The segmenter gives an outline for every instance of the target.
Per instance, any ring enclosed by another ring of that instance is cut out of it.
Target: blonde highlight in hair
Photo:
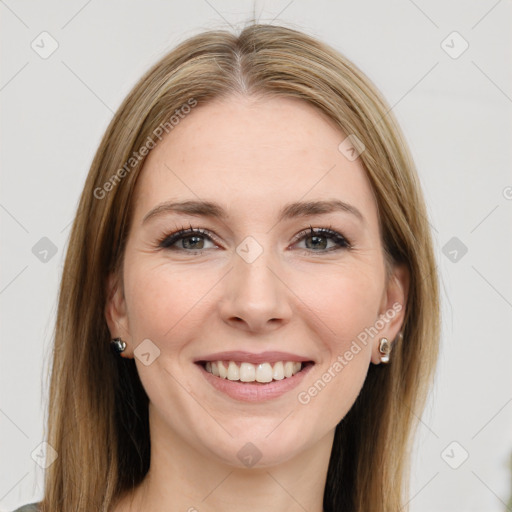
[[[411,272],[402,339],[394,343],[390,365],[371,365],[364,386],[353,407],[336,428],[324,497],[325,511],[345,510],[395,512],[406,503],[409,453],[416,417],[421,414],[437,360],[439,332],[439,296],[436,267],[426,209],[412,158],[391,110],[367,77],[351,62],[330,47],[301,32],[280,26],[253,24],[237,35],[222,30],[205,32],[186,40],[152,67],[129,93],[110,123],[95,156],[83,190],[71,234],[60,289],[51,380],[47,441],[58,451],[58,459],[47,469],[42,512],[108,512],[121,496],[140,483],[149,469],[150,451],[147,396],[141,384],[133,359],[116,358],[109,348],[110,335],[105,319],[108,276],[121,268],[135,194],[135,186],[145,158],[138,160],[100,200],[95,191],[113,177],[175,111],[192,99],[200,106],[213,100],[238,95],[258,97],[290,97],[309,102],[347,134],[354,135],[366,146],[360,157],[368,175],[378,206],[383,244],[389,264],[405,264]]]

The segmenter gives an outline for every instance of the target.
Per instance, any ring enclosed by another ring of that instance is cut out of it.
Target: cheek
[[[334,427],[352,406],[364,383],[370,363],[373,339],[368,333],[377,320],[383,288],[383,276],[377,271],[365,271],[365,267],[361,266],[357,269],[338,269],[338,272],[331,272],[329,276],[318,276],[315,286],[303,287],[303,296],[308,297],[307,303],[321,320],[323,326],[321,335],[322,353],[320,364],[315,370],[315,374],[312,384],[299,390],[297,397],[298,402],[324,421]]]
[[[322,320],[325,336],[322,336],[325,346],[332,352],[344,351],[346,346],[362,332],[367,328],[373,325],[378,318],[378,314],[383,292],[384,275],[373,267],[369,268],[360,264],[351,268],[336,268],[316,275],[315,280],[297,281],[296,287],[307,306]]]
[[[148,338],[153,340],[160,345],[165,341],[166,349],[173,349],[172,342],[178,329],[182,332],[185,326],[193,324],[200,325],[196,315],[208,304],[208,292],[214,285],[216,280],[207,273],[182,267],[174,268],[166,263],[155,265],[140,265],[132,264],[129,271],[125,274],[125,289],[130,332],[136,343],[143,339]]]

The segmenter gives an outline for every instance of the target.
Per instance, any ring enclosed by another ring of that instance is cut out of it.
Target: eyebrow
[[[286,204],[281,210],[278,216],[278,221],[290,219],[298,217],[303,217],[338,212],[345,212],[351,214],[364,223],[365,221],[361,212],[354,206],[337,199],[330,200],[308,201],[302,201]],[[202,216],[216,218],[223,220],[227,219],[228,215],[226,211],[219,204],[209,201],[186,200],[177,202],[169,201],[160,204],[148,212],[145,216],[142,222],[143,224],[153,218],[169,212],[195,216]]]

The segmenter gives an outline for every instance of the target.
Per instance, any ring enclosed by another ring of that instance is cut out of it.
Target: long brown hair
[[[325,511],[397,511],[406,502],[408,456],[415,417],[421,414],[437,358],[439,331],[438,281],[427,214],[414,164],[391,110],[367,77],[355,65],[332,48],[299,31],[272,25],[254,24],[245,28],[238,36],[223,30],[209,31],[188,39],[154,65],[134,87],[113,117],[91,165],[73,225],[60,289],[50,390],[48,441],[58,453],[58,459],[47,469],[42,510],[46,512],[108,511],[120,496],[141,482],[148,471],[150,458],[148,399],[139,379],[133,359],[117,358],[109,348],[110,335],[105,319],[108,276],[120,270],[130,222],[135,185],[145,158],[140,149],[152,140],[157,143],[159,126],[171,130],[170,117],[184,105],[202,105],[214,99],[237,94],[265,97],[293,97],[308,102],[329,117],[346,134],[355,135],[367,149],[360,155],[377,200],[384,246],[389,262],[406,264],[411,275],[402,340],[396,341],[390,365],[371,365],[364,386],[353,407],[336,428],[324,496]]]

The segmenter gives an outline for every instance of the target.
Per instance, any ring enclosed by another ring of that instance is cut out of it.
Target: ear
[[[121,338],[127,345],[125,351],[120,354],[123,357],[133,357],[133,348],[128,321],[127,311],[122,280],[117,273],[110,273],[107,283],[107,299],[105,307],[105,317],[112,339],[117,338]]]
[[[380,306],[379,317],[384,325],[375,337],[372,349],[372,356],[371,361],[375,364],[380,364],[381,360],[381,356],[379,349],[380,339],[384,337],[388,339],[392,344],[391,355],[392,360],[393,342],[400,333],[405,318],[406,308],[409,290],[410,276],[408,267],[404,264],[396,265],[392,265],[387,281]]]

